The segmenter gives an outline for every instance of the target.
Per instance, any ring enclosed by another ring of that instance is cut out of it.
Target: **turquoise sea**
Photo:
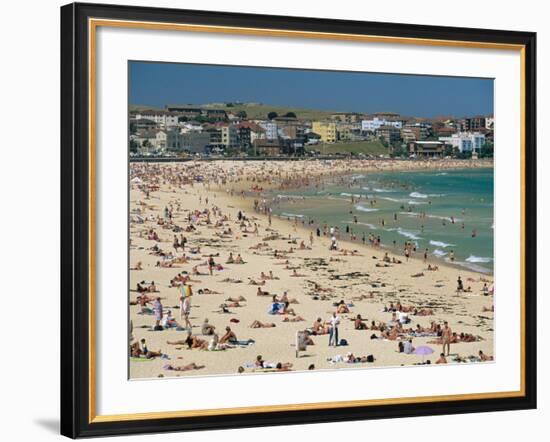
[[[394,248],[396,253],[402,253],[405,240],[416,244],[417,249],[416,256],[422,256],[425,249],[429,250],[430,261],[448,260],[452,250],[455,257],[455,264],[480,272],[493,273],[493,168],[456,170],[367,173],[334,178],[318,186],[292,191],[277,191],[270,194],[274,214],[291,219],[297,218],[305,225],[313,228],[320,225],[338,226],[342,239],[349,239],[349,233],[355,234],[358,242],[362,242],[362,236],[371,234],[380,237],[383,247]]]

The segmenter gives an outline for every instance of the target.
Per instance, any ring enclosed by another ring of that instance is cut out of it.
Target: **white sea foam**
[[[441,241],[437,241],[431,240],[430,239],[429,244],[434,246],[446,248],[447,247],[455,246],[454,244],[446,243]]]
[[[492,261],[492,258],[488,257],[479,257],[474,255],[470,255],[465,261],[471,263],[488,263]]]
[[[442,257],[447,255],[447,252],[443,251],[439,249],[436,249],[431,253],[436,256]]]
[[[377,230],[377,227],[374,225],[370,223],[349,221],[343,221],[341,222],[345,224],[356,225],[354,224],[358,225],[365,226],[373,230]]]
[[[355,197],[362,197],[365,195],[359,194],[344,193],[340,193],[341,196],[352,197],[352,196]]]
[[[363,187],[363,190],[369,190],[378,193],[392,193],[397,191],[393,189],[388,189],[372,187]]]
[[[482,266],[478,265],[474,263],[467,262],[455,261],[454,264],[456,264],[468,269],[479,273],[483,273],[487,274],[490,273],[490,270]]]
[[[403,229],[400,226],[397,230],[397,233],[408,238],[412,240],[418,240],[422,239],[422,238],[416,235],[415,232],[410,231]]]
[[[428,203],[424,202],[423,202],[411,200],[407,202],[407,204],[412,205],[423,205]]]
[[[302,218],[305,216],[303,215],[295,214],[284,212],[282,212],[281,215],[282,216],[290,218]]]
[[[368,207],[366,207],[362,205],[359,204],[354,206],[356,210],[364,212],[374,212],[379,210],[379,209]]]
[[[436,176],[444,176],[449,174],[446,172],[440,172],[442,173],[437,173]]]
[[[446,195],[444,194],[425,194],[418,192],[413,192],[408,195],[413,198],[418,198],[425,199],[431,197],[441,197]]]
[[[379,199],[381,199],[393,202],[398,202],[402,203],[407,201],[406,199],[402,199],[387,197],[379,197]]]
[[[415,198],[420,198],[424,199],[429,197],[428,196],[427,194],[423,194],[418,192],[413,192],[409,194],[410,197]]]

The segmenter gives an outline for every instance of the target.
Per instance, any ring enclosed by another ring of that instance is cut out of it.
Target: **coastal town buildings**
[[[336,123],[332,122],[320,121],[314,121],[312,124],[312,131],[320,136],[321,141],[325,143],[335,143],[337,139]]]
[[[479,153],[481,149],[485,143],[485,135],[480,133],[464,132],[460,132],[447,137],[439,137],[439,140],[449,144],[455,148],[460,152],[475,152]]]
[[[279,116],[271,110],[262,117],[255,111],[248,112],[255,105],[234,102],[229,104],[219,103],[202,106],[184,105],[167,105],[162,109],[148,109],[136,106],[130,111],[128,123],[130,155],[161,156],[183,156],[190,155],[213,156],[283,156],[364,155],[362,149],[373,147],[387,150],[382,156],[436,157],[445,154],[467,156],[492,155],[493,149],[494,116],[490,115],[479,115],[456,118],[446,116],[430,118],[406,117],[396,113],[388,112],[365,114],[354,112],[316,112],[316,118],[304,118],[299,111],[291,109]],[[253,113],[254,118],[247,118],[247,112]]]
[[[445,143],[438,141],[413,141],[408,144],[408,150],[410,154],[416,157],[429,158],[443,157],[445,148]]]
[[[265,138],[269,140],[275,140],[278,138],[277,123],[272,121],[260,121],[259,124],[264,130],[265,134]]]
[[[392,125],[385,125],[378,127],[375,132],[376,136],[384,140],[387,144],[392,144],[401,140],[401,131],[399,127]]]
[[[161,125],[166,127],[173,126],[177,126],[179,121],[179,114],[175,112],[165,111],[159,111],[151,110],[139,112],[135,114],[135,120],[145,119],[153,121],[158,125]]]
[[[361,120],[362,131],[375,132],[383,126],[391,126],[398,129],[401,129],[403,125],[401,120],[390,120],[383,118],[376,117],[372,119]]]

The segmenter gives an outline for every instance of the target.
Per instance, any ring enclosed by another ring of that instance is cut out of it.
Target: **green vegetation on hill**
[[[256,103],[227,103],[223,104],[220,103],[199,105],[197,107],[220,109],[237,114],[240,111],[244,111],[249,119],[267,119],[267,115],[271,112],[275,112],[279,116],[283,116],[290,112],[294,113],[298,119],[315,120],[328,119],[333,112],[299,108],[282,106],[278,106]]]
[[[289,113],[294,113],[298,119],[317,120],[328,119],[333,112],[282,106],[275,106],[257,103],[213,103],[209,104],[184,104],[183,106],[191,108],[216,109],[223,110],[237,114],[244,110],[248,119],[268,119],[267,115],[271,112],[275,112],[279,116],[284,116]],[[165,108],[143,105],[139,105],[129,104],[129,111],[140,111],[149,109],[154,110],[162,110]]]
[[[354,154],[356,155],[361,153],[365,155],[379,155],[388,154],[389,150],[379,141],[360,141],[358,142],[342,142],[331,144],[322,144],[305,147],[308,150],[319,151],[322,155],[337,154]]]
[[[159,111],[164,110],[164,108],[160,107],[159,107],[144,105],[129,104],[129,111],[131,112],[135,111],[154,110]]]

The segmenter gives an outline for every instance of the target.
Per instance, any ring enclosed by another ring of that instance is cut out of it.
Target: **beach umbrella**
[[[434,351],[431,347],[425,346],[420,346],[416,348],[413,353],[422,356],[422,362],[424,362],[424,359],[425,355],[428,355],[433,353]]]

